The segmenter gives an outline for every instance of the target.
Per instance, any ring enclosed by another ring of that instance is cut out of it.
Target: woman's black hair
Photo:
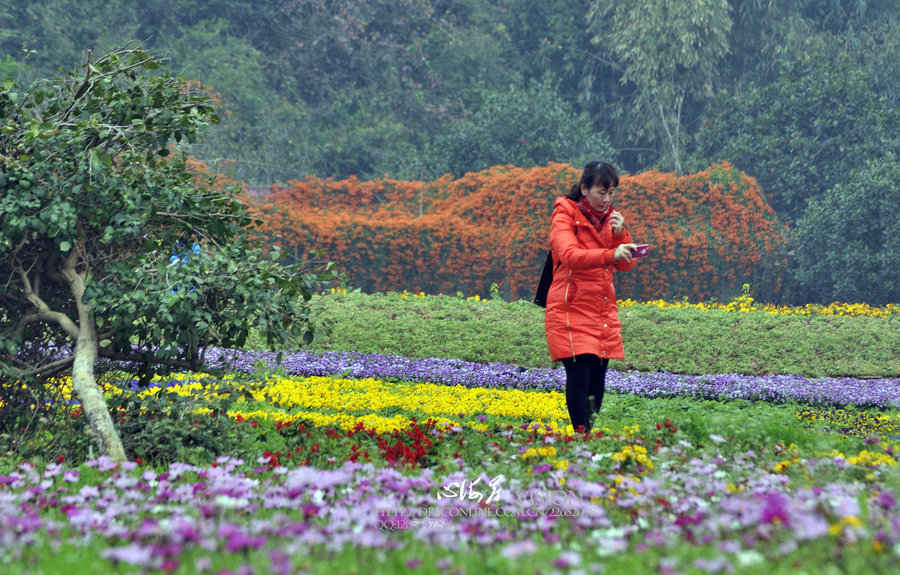
[[[574,184],[566,197],[575,201],[579,201],[583,195],[581,191],[581,186],[584,185],[588,190],[598,184],[606,189],[617,187],[619,183],[619,176],[617,171],[614,166],[606,162],[592,161],[585,166],[580,180],[578,184]]]

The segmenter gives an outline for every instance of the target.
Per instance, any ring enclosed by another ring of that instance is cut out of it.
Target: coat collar
[[[611,229],[608,218],[604,223],[600,234],[593,226],[585,215],[581,212],[577,202],[564,196],[559,196],[554,203],[554,208],[562,210],[574,219],[575,225],[579,232],[593,233],[597,239],[602,244],[606,244],[611,238]]]

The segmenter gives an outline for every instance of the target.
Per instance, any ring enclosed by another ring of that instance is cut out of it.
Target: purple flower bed
[[[290,557],[304,557],[311,546],[323,546],[331,550],[440,547],[452,552],[489,545],[511,560],[538,551],[536,541],[551,544],[573,537],[585,543],[585,550],[558,556],[573,565],[621,554],[632,548],[638,551],[707,545],[716,551],[712,559],[730,567],[739,555],[761,550],[773,560],[815,540],[844,547],[869,539],[888,549],[900,542],[900,517],[894,491],[885,488],[868,491],[863,483],[826,483],[798,488],[786,476],[768,471],[769,463],[751,451],[727,461],[718,456],[686,452],[676,447],[660,451],[660,474],[652,478],[606,475],[595,481],[574,477],[563,486],[560,471],[525,479],[491,477],[465,468],[440,478],[428,469],[412,475],[352,462],[328,471],[309,467],[248,470],[242,461],[222,457],[215,466],[203,467],[174,463],[163,473],[129,463],[118,466],[103,458],[87,463],[97,471],[88,483],[78,470],[54,463],[42,469],[26,464],[0,479],[0,553],[13,560],[27,560],[33,544],[46,539],[80,545],[104,541],[103,558],[152,571],[175,571],[188,555],[194,558],[196,572],[206,572],[213,558],[240,557],[256,551],[268,554],[273,573],[292,573]],[[476,490],[482,498],[437,496],[448,484],[481,478]],[[845,462],[824,457],[804,464],[810,473],[830,473]]]
[[[839,378],[811,379],[794,375],[757,376],[734,374],[696,376],[666,373],[621,372],[611,369],[607,378],[607,390],[649,397],[670,397],[683,396],[706,399],[723,400],[741,399],[779,403],[790,402],[828,406],[842,406],[851,405],[868,408],[900,408],[900,378],[869,379]],[[368,354],[349,352],[317,352],[301,350],[283,353],[282,365],[288,375],[307,376],[343,375],[347,377],[406,380],[475,387],[557,391],[563,392],[565,384],[564,368],[529,368],[499,363],[482,364],[454,359],[429,358],[419,359],[387,354]],[[276,352],[229,350],[213,348],[208,351],[207,360],[210,366],[250,372],[260,363],[272,369],[277,367]]]

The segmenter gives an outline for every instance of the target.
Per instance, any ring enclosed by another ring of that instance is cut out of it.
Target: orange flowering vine
[[[455,179],[448,175],[430,182],[383,179],[369,181],[310,178],[281,185],[255,203],[256,211],[266,219],[262,231],[300,259],[312,248],[324,258],[336,262],[351,284],[366,291],[396,291],[487,294],[493,282],[510,298],[531,298],[548,245],[549,222],[554,198],[566,193],[581,171],[568,165],[551,163],[542,167],[498,166]],[[696,174],[680,177],[654,170],[622,178],[613,204],[626,216],[627,226],[636,241],[652,245],[652,254],[633,271],[617,277],[619,295],[636,299],[711,298],[727,299],[740,293],[743,283],[778,286],[777,266],[786,245],[786,226],[778,220],[755,181],[725,162]]]

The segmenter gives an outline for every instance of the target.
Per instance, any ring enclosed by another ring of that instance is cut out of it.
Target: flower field
[[[900,488],[896,452],[900,444],[900,380],[726,375],[690,376],[663,373],[611,372],[600,423],[588,433],[577,433],[567,425],[562,370],[373,354],[292,352],[276,367],[273,353],[217,350],[207,361],[224,375],[180,374],[154,380],[148,388],[112,376],[106,380],[107,395],[119,406],[119,422],[173,420],[194,439],[213,426],[217,434],[237,433],[248,443],[242,453],[221,454],[209,460],[163,464],[149,454],[119,466],[101,457],[75,467],[62,460],[19,463],[0,470],[0,569],[11,574],[72,572],[89,562],[97,573],[626,573],[889,572],[900,567]],[[149,399],[170,407],[149,411]],[[75,405],[67,417],[80,417]]]

